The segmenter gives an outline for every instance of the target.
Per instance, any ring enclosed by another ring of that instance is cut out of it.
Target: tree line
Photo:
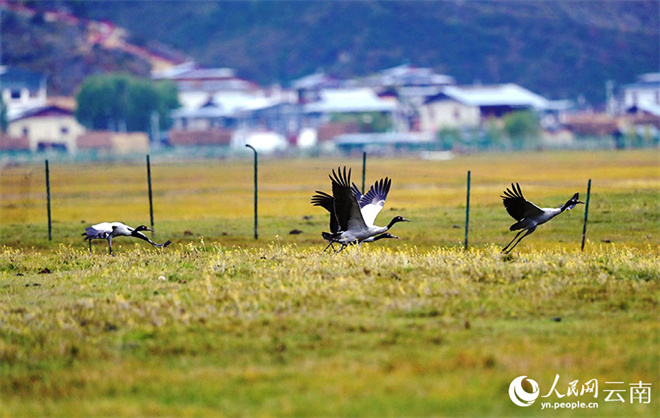
[[[174,83],[167,81],[158,82],[125,74],[93,75],[84,80],[76,97],[78,105],[75,114],[79,123],[89,130],[134,131],[150,132],[156,118],[159,130],[167,130],[172,126],[170,111],[179,107],[178,96],[178,89]]]

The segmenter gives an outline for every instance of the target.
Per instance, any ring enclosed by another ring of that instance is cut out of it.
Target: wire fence
[[[255,216],[253,232],[251,204],[262,219],[262,239],[309,243],[319,242],[320,230],[327,230],[327,214],[309,204],[309,197],[319,188],[329,191],[328,170],[347,162],[340,159],[265,159],[258,175],[256,158],[253,172],[249,154],[244,153],[238,161],[208,160],[184,163],[157,158],[123,160],[100,164],[57,162],[44,165],[21,164],[2,168],[0,180],[0,225],[13,235],[0,237],[0,243],[20,244],[15,237],[17,231],[26,229],[44,237],[52,237],[55,228],[55,242],[75,238],[76,229],[100,221],[127,220],[164,227],[167,231],[185,237],[201,230],[221,240],[259,236]],[[640,164],[649,166],[626,175],[630,168],[601,158],[601,166],[582,170],[586,174],[574,178],[558,173],[551,163],[526,179],[506,164],[491,167],[489,154],[482,154],[475,162],[466,161],[473,169],[449,163],[406,158],[393,163],[388,159],[373,158],[349,159],[348,163],[354,170],[353,181],[360,186],[363,171],[366,166],[366,188],[382,175],[394,178],[394,187],[378,222],[385,224],[393,214],[400,214],[423,221],[418,225],[395,228],[405,244],[431,242],[441,245],[461,246],[504,245],[515,235],[507,230],[515,221],[506,214],[500,196],[514,178],[519,182],[525,197],[542,207],[559,207],[577,191],[584,202],[587,198],[588,180],[592,180],[586,237],[587,246],[617,244],[659,248],[660,202],[659,166],[648,165],[648,157]],[[580,206],[543,226],[529,238],[535,248],[563,243],[572,248],[580,248],[584,225],[584,208]],[[203,223],[219,225],[210,230]],[[608,158],[616,159],[619,155],[614,152]],[[256,199],[258,177],[259,207]],[[570,153],[563,158],[571,161]]]
[[[308,148],[299,148],[293,147],[275,154],[279,158],[294,158],[307,157],[330,158],[339,156],[354,155],[361,156],[365,150],[372,156],[393,157],[404,155],[416,155],[426,152],[453,152],[459,154],[486,152],[536,151],[563,150],[579,151],[652,149],[656,150],[660,144],[660,137],[656,134],[634,133],[618,136],[592,136],[582,137],[569,141],[555,141],[536,138],[519,141],[491,137],[479,131],[456,134],[439,135],[435,140],[406,142],[397,141],[397,134],[361,134],[365,142],[347,143],[337,141],[338,146],[331,146],[327,143]],[[61,150],[47,149],[39,152],[13,151],[3,150],[0,154],[0,167],[18,164],[37,164],[48,158],[51,162],[66,163],[112,163],[143,160],[144,156],[139,153],[120,153],[107,149],[78,150],[72,153]],[[193,159],[229,159],[244,158],[246,150],[242,147],[222,146],[170,146],[163,144],[151,143],[150,155],[160,161],[185,161]],[[388,139],[378,140],[381,136]]]

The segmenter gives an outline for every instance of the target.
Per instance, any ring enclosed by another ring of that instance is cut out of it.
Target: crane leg
[[[109,254],[112,254],[112,238],[110,235],[107,240],[108,241],[109,249]]]
[[[93,240],[89,239],[88,242],[89,240],[89,250],[91,254],[92,252],[92,243],[91,241]]]
[[[513,242],[524,232],[526,231],[524,230],[520,230],[509,243],[503,248],[501,252],[503,253],[507,252],[506,251]]]
[[[519,239],[515,243],[507,252],[507,254],[511,252],[516,245],[524,238],[534,232],[535,228],[530,228],[532,229],[528,229],[526,233]]]
[[[323,252],[327,251],[328,248],[332,247],[333,251],[334,251],[333,241],[330,241],[328,245],[324,248]]]

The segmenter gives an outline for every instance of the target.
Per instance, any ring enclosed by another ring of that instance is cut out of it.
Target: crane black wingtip
[[[499,196],[504,200],[511,199],[524,199],[521,188],[518,182],[514,183],[511,183],[511,187],[504,190],[503,195]]]
[[[342,167],[338,167],[337,172],[333,168],[331,176],[329,176],[333,184],[336,184],[342,187],[346,187],[350,189],[351,187],[350,183],[351,173],[352,169],[348,169],[348,174],[347,172],[347,168],[348,167],[344,166],[342,171]]]

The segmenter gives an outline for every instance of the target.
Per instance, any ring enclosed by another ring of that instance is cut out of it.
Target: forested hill
[[[133,43],[143,46],[155,40],[176,48],[203,65],[235,68],[240,76],[265,84],[278,82],[285,85],[291,80],[320,70],[341,77],[361,76],[406,62],[455,77],[459,83],[489,83],[514,82],[553,99],[584,97],[593,104],[604,101],[606,80],[614,80],[617,84],[633,82],[637,74],[659,71],[659,1],[647,1],[407,1],[221,1],[114,1],[110,2],[60,1],[55,4],[65,5],[78,16],[94,19],[107,19],[128,29]]]

